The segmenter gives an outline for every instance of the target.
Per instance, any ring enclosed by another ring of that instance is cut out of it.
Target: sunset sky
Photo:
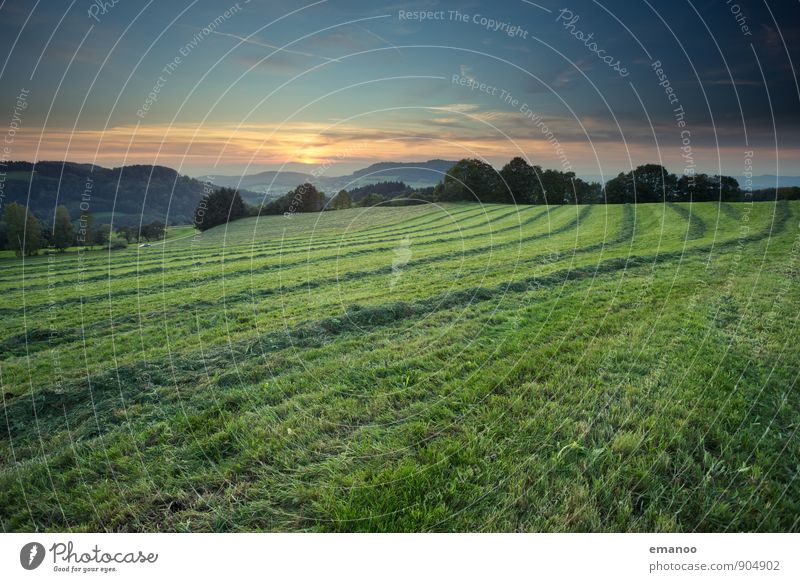
[[[102,1],[5,1],[0,8],[0,42],[7,57],[0,70],[6,159],[92,162],[106,166],[140,163],[168,165],[190,175],[251,173],[268,169],[311,169],[332,160],[331,175],[343,174],[373,162],[481,157],[498,166],[518,154],[541,166],[571,169],[584,176],[612,176],[642,162],[661,162],[679,174],[687,167],[711,173],[742,174],[746,150],[753,150],[755,173],[799,175],[800,91],[792,67],[800,63],[800,6],[795,2],[656,1],[492,2],[362,2],[333,0],[304,3],[286,0]]]

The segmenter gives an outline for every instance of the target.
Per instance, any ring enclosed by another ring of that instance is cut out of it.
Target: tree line
[[[747,193],[741,189],[737,180],[729,176],[699,174],[677,176],[658,163],[641,165],[627,173],[620,173],[604,185],[598,182],[587,182],[577,177],[575,173],[542,168],[516,156],[498,172],[488,164],[478,159],[463,159],[448,171],[443,180],[434,188],[433,201],[472,201],[526,204],[603,204],[706,201],[744,201],[748,199],[774,199],[776,194],[769,198],[761,192]],[[778,197],[795,196],[800,192],[778,192]]]
[[[402,182],[383,182],[340,191],[329,198],[310,183],[303,184],[286,194],[259,207],[247,205],[235,189],[221,188],[204,196],[195,212],[195,227],[204,230],[246,216],[277,215],[347,209],[355,206],[402,205],[431,202],[479,201],[485,203],[544,204],[631,204],[638,203],[723,201],[728,202],[785,199],[800,199],[800,187],[747,191],[741,189],[737,180],[731,176],[699,174],[678,176],[657,164],[644,164],[626,173],[621,173],[604,184],[584,181],[574,173],[542,168],[516,156],[498,171],[487,163],[477,159],[462,159],[450,168],[436,187],[412,188]]]
[[[122,226],[114,230],[110,224],[97,225],[94,216],[89,212],[82,213],[77,220],[73,220],[67,207],[63,205],[57,206],[51,222],[38,219],[27,206],[12,202],[5,209],[0,226],[0,248],[14,251],[17,256],[34,256],[43,248],[62,252],[71,247],[89,247],[99,246],[113,250],[125,248],[132,242],[153,241],[164,239],[166,227],[163,222],[155,220],[140,227]]]
[[[279,215],[290,216],[297,213],[306,213],[348,209],[352,207],[371,207],[382,203],[397,204],[398,202],[370,190],[373,186],[361,187],[355,194],[361,198],[356,200],[351,191],[342,190],[330,198],[310,183],[304,183],[282,196],[259,206],[248,205],[236,189],[224,187],[216,189],[203,196],[195,211],[194,226],[202,231],[242,218],[269,215]],[[375,185],[379,191],[391,192],[398,197],[402,192],[412,198],[415,191],[401,182],[383,182]]]

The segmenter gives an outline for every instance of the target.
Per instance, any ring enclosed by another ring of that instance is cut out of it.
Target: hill
[[[410,162],[406,163],[384,162],[376,163],[345,176],[321,176],[315,177],[312,173],[267,171],[249,175],[202,176],[198,179],[210,182],[220,186],[243,188],[263,193],[268,192],[270,196],[282,195],[305,182],[311,182],[318,188],[329,194],[334,193],[345,188],[349,190],[380,182],[403,182],[413,188],[434,186],[443,179],[443,175],[457,162],[437,159],[424,162]],[[243,194],[251,203],[253,197]],[[263,194],[259,194],[259,201]]]
[[[438,159],[422,162],[415,162],[405,163],[385,162],[375,163],[346,177],[346,182],[340,187],[345,187],[349,183],[353,187],[363,186],[370,183],[391,181],[396,182],[402,182],[414,188],[434,186],[443,180],[445,173],[457,162]]]
[[[800,308],[796,246],[800,202],[526,206],[454,203],[248,218],[146,249],[3,260],[0,287],[2,389],[0,435],[0,521],[4,531],[731,531],[794,531],[798,526],[797,432],[800,404],[796,318]]]
[[[180,175],[173,169],[161,166],[133,165],[109,169],[96,165],[67,162],[25,162],[10,162],[6,164],[5,203],[16,202],[27,205],[37,217],[50,222],[57,205],[62,204],[69,209],[73,220],[78,220],[82,206],[94,215],[97,223],[112,222],[116,225],[138,225],[140,220],[146,223],[156,219],[168,224],[185,224],[191,222],[195,207],[204,194],[204,184],[196,179]]]
[[[241,191],[249,189],[249,193],[242,192],[244,197],[250,199],[263,198],[265,191],[270,196],[282,195],[303,183],[313,181],[314,177],[310,174],[295,172],[263,171],[255,174],[245,175],[207,175],[199,177],[200,181],[212,183],[219,186],[237,188]]]

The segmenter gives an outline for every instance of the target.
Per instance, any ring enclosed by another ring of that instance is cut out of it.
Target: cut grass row
[[[548,237],[542,232],[528,236],[548,244],[525,249],[514,240],[464,251],[454,260],[452,250],[430,256],[415,254],[397,285],[392,289],[386,284],[390,268],[385,256],[376,256],[371,264],[364,259],[357,262],[359,267],[377,265],[377,268],[341,273],[338,265],[328,266],[329,277],[323,269],[315,269],[313,279],[302,265],[299,269],[280,271],[280,286],[265,290],[257,287],[252,274],[244,275],[238,287],[232,277],[225,277],[223,290],[215,281],[192,290],[189,297],[180,287],[141,299],[138,295],[138,313],[129,315],[129,303],[120,300],[119,312],[113,311],[114,328],[107,315],[112,306],[108,301],[95,306],[99,316],[93,325],[84,324],[79,333],[68,328],[60,338],[42,332],[39,342],[31,344],[28,336],[11,336],[10,341],[30,352],[56,345],[65,350],[71,342],[75,358],[82,358],[82,342],[88,338],[97,346],[96,362],[105,362],[112,351],[102,345],[116,344],[121,353],[137,353],[136,346],[154,343],[166,332],[170,334],[170,349],[201,342],[203,346],[220,343],[216,327],[222,322],[227,327],[223,340],[256,331],[262,333],[308,319],[308,314],[338,312],[348,304],[366,302],[374,304],[394,300],[407,300],[461,286],[491,285],[512,278],[521,269],[545,274],[571,264],[575,266],[591,265],[601,257],[627,257],[640,249],[673,250],[685,247],[686,224],[666,224],[659,206],[648,206],[638,208],[636,237],[627,243],[624,238],[604,244],[607,228],[605,217],[597,215],[594,221],[586,220],[573,233],[568,227],[559,235]],[[752,224],[765,224],[770,215],[768,207],[760,206]],[[716,232],[717,236],[734,236],[736,225],[732,222],[727,230]],[[156,351],[142,350],[138,355],[154,356],[166,349],[161,342]],[[581,249],[594,250],[599,249],[603,254],[581,256]],[[261,309],[260,304],[273,298],[272,309]],[[14,359],[8,362],[9,378],[13,378]],[[82,315],[89,320],[91,306],[84,306]],[[577,225],[577,219],[565,220],[562,226]],[[22,357],[19,366],[23,370],[31,365]],[[46,368],[49,362],[44,358],[34,364]],[[219,302],[224,302],[226,312],[219,314]],[[325,284],[333,287],[334,294],[326,292]],[[415,283],[421,280],[427,281],[423,289]],[[384,280],[382,285],[375,285],[375,278]],[[280,309],[275,309],[274,298],[280,302]]]
[[[729,325],[713,315],[724,300],[754,319],[770,307],[791,237],[747,239],[750,257],[766,253],[766,265],[738,266],[728,249],[718,247],[709,268],[704,253],[677,254],[652,269],[646,262],[577,279],[435,311],[411,326],[405,317],[364,331],[350,330],[329,340],[263,355],[257,350],[232,362],[221,354],[209,366],[170,373],[166,362],[151,362],[151,387],[129,386],[129,372],[122,370],[126,401],[99,400],[94,420],[81,404],[67,409],[57,431],[59,414],[45,415],[48,453],[25,462],[1,474],[5,528],[277,530],[532,530],[536,531],[639,530],[795,529],[797,525],[796,447],[786,450],[796,430],[797,398],[783,405],[781,398],[796,380],[797,353],[777,350],[752,363],[750,345],[731,341]],[[768,330],[777,345],[786,345],[793,327]],[[699,272],[706,280],[697,302],[682,300],[696,292]],[[731,295],[724,294],[731,271],[737,274]],[[769,423],[770,432],[747,416],[754,413]],[[655,316],[660,318],[659,334],[651,334]],[[636,301],[642,287],[648,290],[647,301]],[[676,278],[675,262],[688,274]],[[691,339],[711,336],[707,346]],[[748,373],[746,384],[731,380]],[[688,366],[700,354],[701,365]]]

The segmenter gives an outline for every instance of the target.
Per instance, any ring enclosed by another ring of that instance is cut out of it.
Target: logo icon
[[[402,276],[403,270],[411,260],[413,253],[411,249],[411,239],[406,235],[398,244],[394,251],[394,257],[392,263],[392,274],[389,286],[391,291],[393,290]]]
[[[37,542],[30,542],[23,546],[20,552],[20,562],[23,568],[27,570],[33,570],[40,566],[45,557],[45,549],[43,545]]]

